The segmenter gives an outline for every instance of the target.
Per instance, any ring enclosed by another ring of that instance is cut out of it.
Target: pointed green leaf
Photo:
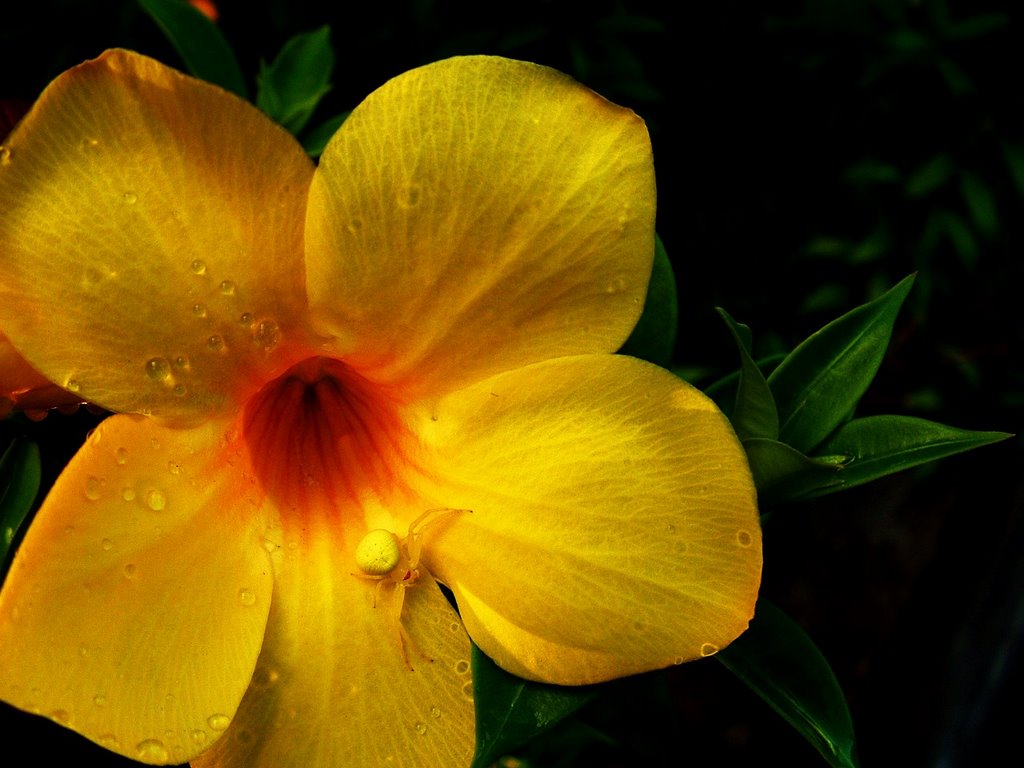
[[[906,416],[872,416],[853,420],[842,426],[819,449],[825,453],[848,456],[839,475],[840,485],[821,489],[809,495],[819,495],[859,485],[889,474],[1005,439],[1012,435],[1001,432],[962,430],[920,418]]]
[[[297,35],[288,40],[272,63],[268,65],[261,63],[256,103],[259,108],[293,134],[298,134],[308,122],[322,97],[331,89],[330,80],[334,64],[334,55],[330,41],[330,27],[324,26],[317,30]]]
[[[234,53],[216,25],[200,11],[184,0],[138,0],[139,5],[157,24],[180,55],[189,72],[199,78],[228,90],[243,98],[248,99],[248,92],[242,72]]]
[[[20,527],[31,510],[40,485],[41,475],[40,455],[37,445],[33,442],[22,440],[15,440],[0,458],[0,573],[14,539]]]
[[[729,418],[739,438],[766,438],[774,440],[778,437],[779,428],[778,417],[773,397],[763,374],[751,356],[752,339],[749,327],[738,323],[722,308],[715,308],[728,327],[738,347],[741,360],[740,376],[738,382],[735,403]]]
[[[347,111],[330,118],[306,132],[302,139],[302,145],[308,155],[312,158],[318,158],[322,153],[330,140],[352,112]]]
[[[844,695],[828,663],[817,647],[800,626],[778,608],[762,598],[758,602],[755,616],[748,630],[729,646],[716,654],[716,658],[772,707],[807,739],[833,768],[856,768],[855,741],[852,721]]]
[[[821,458],[810,458],[785,443],[765,438],[748,438],[742,444],[747,453],[759,499],[764,504],[783,502],[820,494],[822,489],[832,487],[840,482],[839,476],[842,468],[838,460],[828,460]]]
[[[848,418],[876,373],[886,350],[897,314],[913,283],[913,274],[880,297],[849,312],[826,326],[801,343],[769,376],[768,383],[774,396],[780,422],[780,439],[804,454],[809,452]]]
[[[905,189],[907,196],[915,198],[923,197],[937,190],[949,180],[955,169],[953,159],[947,154],[943,153],[935,156],[921,166],[911,174],[907,181]]]
[[[640,358],[664,367],[668,366],[673,355],[678,324],[678,302],[675,277],[667,252],[660,238],[656,236],[653,268],[643,312],[635,328],[621,349],[620,353]]]
[[[515,750],[575,712],[591,700],[594,694],[592,686],[568,687],[549,685],[523,680],[501,669],[473,644],[472,650],[472,669],[476,715],[476,752],[471,768],[487,768],[502,756]]]

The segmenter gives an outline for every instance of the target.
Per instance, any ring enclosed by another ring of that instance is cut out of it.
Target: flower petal
[[[422,493],[444,505],[473,509],[425,544],[424,562],[453,590],[470,637],[500,665],[521,677],[562,684],[586,684],[666,666],[716,652],[742,633],[753,613],[761,573],[761,540],[754,488],[744,452],[724,416],[704,395],[663,370],[635,359],[616,356],[583,356],[550,361],[500,375],[440,401],[422,435],[436,452],[434,489]]]
[[[28,531],[0,595],[0,698],[20,708],[48,716],[114,751],[148,763],[184,762],[217,738],[233,716],[253,672],[262,641],[271,598],[272,577],[252,490],[238,483],[239,476],[221,466],[214,427],[191,430],[158,429],[148,418],[115,415],[100,425],[57,482]]]
[[[655,190],[650,143],[642,120],[552,69],[489,56],[448,59],[401,75],[374,92],[350,115],[323,154],[311,188],[306,231],[308,290],[323,331],[336,337],[333,352],[377,381],[413,381],[423,392],[445,392],[494,373],[558,355],[617,350],[636,322],[644,299],[654,251]]]
[[[296,142],[253,107],[217,88],[187,77],[143,56],[112,50],[59,76],[5,142],[0,176],[0,326],[30,363],[51,381],[109,409],[191,417],[215,413],[251,390],[253,376],[288,365],[279,359],[304,322],[304,276],[302,268],[302,223],[312,166]]]
[[[16,407],[27,410],[43,410],[53,407],[78,404],[82,402],[81,397],[58,387],[37,372],[13,347],[5,336],[0,332],[0,419]]]
[[[340,547],[337,532],[323,531],[302,541],[283,541],[275,559],[275,595],[263,649],[251,687],[225,737],[192,763],[195,768],[279,768],[391,766],[413,768],[447,768],[470,765],[473,750],[474,716],[469,669],[469,641],[460,621],[432,579],[425,573],[411,589],[387,585],[378,592],[378,582],[352,576],[355,566],[351,547]],[[411,670],[403,662],[401,637],[394,613],[396,593],[405,592],[402,624],[416,647],[406,647]]]

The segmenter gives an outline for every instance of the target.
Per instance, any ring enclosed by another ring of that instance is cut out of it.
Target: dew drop
[[[166,359],[162,358],[152,358],[146,362],[145,367],[146,373],[149,378],[154,381],[166,381],[171,375],[170,365]]]
[[[199,259],[195,259],[190,263],[190,268],[193,273],[197,275],[201,275],[205,274],[206,270],[206,266],[205,262]]]
[[[146,504],[152,511],[160,511],[164,509],[166,505],[166,498],[163,492],[157,489],[152,489],[147,492],[145,498]]]
[[[90,652],[87,646],[83,644],[79,646],[79,655],[83,658],[87,658]]]
[[[751,535],[748,531],[744,530],[740,530],[737,534],[737,543],[742,547],[748,547],[752,544],[752,539]]]
[[[125,578],[130,579],[134,579],[136,575],[137,569],[135,564],[129,563],[124,566],[123,571]]]
[[[244,312],[240,317],[239,322],[243,325],[247,326],[252,324],[254,320],[254,315],[249,312]]]
[[[243,606],[248,607],[255,605],[257,599],[255,593],[249,589],[244,588],[239,590],[238,596],[240,604]]]
[[[712,643],[702,643],[700,650],[701,656],[705,657],[713,655],[719,651],[719,647]]]
[[[468,673],[470,669],[470,665],[469,661],[465,660],[460,660],[455,663],[454,667],[457,674],[462,675]]]
[[[276,669],[265,667],[257,667],[253,674],[250,684],[260,690],[269,688],[276,684],[280,678],[280,674]]]
[[[441,712],[440,708],[436,706],[432,706],[430,710],[431,716],[436,719],[441,717],[442,712]]]
[[[409,208],[417,206],[421,198],[421,190],[419,186],[415,184],[410,184],[401,191],[398,196],[397,201],[400,207]]]
[[[449,626],[449,630],[452,632],[458,632],[461,626],[458,622],[452,622]]]
[[[196,744],[202,744],[206,742],[208,738],[207,733],[200,729],[195,729],[191,731],[191,735],[192,741]]]
[[[136,496],[135,490],[130,487],[126,487],[122,489],[121,495],[123,500],[128,501],[133,501]]]
[[[184,371],[188,371],[190,368],[190,363],[189,358],[183,355],[179,355],[174,358],[173,364],[175,368]]]
[[[100,694],[98,694],[93,697],[93,703],[98,707],[104,707],[107,703],[106,697]]]
[[[125,465],[127,462],[127,458],[128,454],[126,448],[121,447],[116,450],[115,455],[115,460],[118,465]]]
[[[223,349],[224,345],[222,337],[216,334],[208,337],[207,342],[207,347],[214,351],[219,351]]]
[[[417,721],[414,726],[415,731],[421,736],[427,734],[427,726],[422,722]]]
[[[472,702],[474,698],[473,691],[473,685],[472,681],[468,681],[463,685],[461,690],[464,698]]]
[[[123,201],[128,205],[134,205],[138,201],[138,197],[135,193],[128,191],[123,194]]]
[[[195,303],[192,308],[193,315],[199,318],[203,318],[207,316],[207,310],[205,305],[201,303]]]
[[[66,710],[60,709],[50,712],[50,716],[54,721],[66,725],[70,722],[70,715]]]
[[[173,387],[173,392],[175,396],[181,397],[187,394],[187,387],[183,384],[178,384]]]
[[[173,475],[178,475],[182,472],[182,468],[181,464],[173,461],[169,461],[168,464],[168,471]]]
[[[236,286],[234,282],[229,280],[225,280],[220,283],[219,288],[221,294],[225,296],[233,296],[236,290]]]
[[[80,147],[82,151],[93,151],[97,149],[100,143],[98,139],[87,137],[82,139],[80,143]]]
[[[0,145],[0,165],[5,166],[10,165],[13,155],[13,150],[9,147],[5,145]]]
[[[100,499],[102,482],[97,476],[89,476],[86,481],[85,488],[85,494],[88,499],[94,501]]]
[[[253,332],[252,337],[254,342],[264,350],[268,350],[273,348],[279,343],[280,337],[280,330],[278,325],[275,321],[267,319],[259,322]]]
[[[168,761],[169,757],[167,750],[162,742],[156,739],[147,739],[136,744],[136,754],[139,759],[146,762],[159,763],[164,763]]]
[[[104,538],[101,543],[102,549],[105,551],[110,551],[113,546],[113,542],[108,538]]]
[[[230,718],[228,716],[221,714],[214,714],[207,719],[207,723],[212,730],[219,732],[226,730],[230,722]]]
[[[80,389],[80,382],[74,378],[70,378],[65,381],[64,388],[73,393],[77,393]]]
[[[348,231],[353,234],[357,233],[362,227],[363,223],[361,219],[356,218],[356,219],[351,220],[347,226]]]

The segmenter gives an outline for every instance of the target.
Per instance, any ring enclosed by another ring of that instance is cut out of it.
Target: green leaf
[[[827,460],[823,458],[810,458],[790,446],[775,440],[763,438],[750,438],[741,442],[747,453],[760,503],[775,503],[794,500],[820,494],[823,490],[839,484],[842,467],[838,460]]]
[[[664,367],[668,367],[674,351],[678,322],[678,302],[675,277],[665,248],[660,238],[656,236],[654,261],[643,312],[635,328],[621,349],[620,353],[640,358]]]
[[[311,158],[318,158],[323,152],[330,140],[352,112],[347,111],[330,118],[319,125],[309,130],[302,139],[303,148]]]
[[[824,488],[810,495],[818,495],[856,486],[905,469],[1006,439],[1011,434],[1000,432],[963,430],[919,418],[907,416],[871,416],[853,420],[842,426],[820,448],[823,453],[848,456],[839,475],[840,485]]]
[[[730,416],[732,424],[741,440],[747,438],[768,438],[773,440],[778,437],[779,425],[774,399],[763,374],[751,356],[752,339],[749,327],[738,323],[722,308],[715,308],[726,323],[738,347],[741,360],[740,376],[738,382],[735,403]]]
[[[762,598],[758,602],[755,616],[748,630],[715,657],[763,699],[806,738],[833,768],[856,768],[855,741],[852,720],[844,695],[827,661],[807,634],[781,610]]]
[[[260,72],[257,78],[258,89],[256,103],[259,108],[293,134],[297,134],[305,127],[323,96],[331,89],[330,80],[334,64],[334,53],[331,47],[329,25],[317,30],[297,35],[287,41],[278,55],[270,65],[261,62]]]
[[[950,155],[944,153],[935,156],[921,166],[910,175],[905,186],[905,193],[912,198],[921,198],[937,190],[949,180],[956,168]]]
[[[40,457],[38,447],[33,441],[15,440],[0,458],[0,567],[6,559],[17,532],[31,510],[40,485],[41,477]]]
[[[801,343],[768,377],[768,383],[774,396],[780,421],[780,439],[803,453],[808,453],[849,417],[878,370],[891,336],[896,316],[913,283],[913,274],[880,297],[849,312],[826,326]]]
[[[471,768],[487,768],[502,756],[515,750],[575,712],[591,700],[594,694],[592,686],[568,687],[549,685],[523,680],[501,669],[473,644],[472,650],[472,669],[476,715],[476,752]]]
[[[184,0],[137,0],[140,6],[157,24],[180,55],[189,72],[199,78],[228,90],[247,100],[248,92],[242,72],[234,53],[216,25],[200,11]]]

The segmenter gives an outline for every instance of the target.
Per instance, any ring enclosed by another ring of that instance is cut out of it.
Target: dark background
[[[337,56],[334,85],[317,118],[351,108],[384,80],[414,66],[459,53],[494,53],[550,64],[645,117],[652,133],[659,187],[659,231],[673,261],[679,286],[680,330],[675,362],[699,386],[736,367],[736,351],[712,307],[720,305],[754,330],[757,355],[790,348],[824,323],[917,270],[920,276],[898,323],[890,353],[859,412],[914,414],[966,428],[1021,432],[1024,379],[1019,303],[1024,192],[1023,12],[1015,1],[869,0],[685,4],[669,19],[662,3],[629,1],[483,3],[427,0],[360,4],[270,0],[220,3],[222,27],[249,78],[291,35],[330,23]],[[1014,754],[1016,727],[1008,706],[1021,684],[1021,635],[1024,628],[1024,534],[1021,442],[1016,439],[818,501],[778,508],[765,528],[764,594],[798,620],[828,657],[850,701],[863,765],[956,767],[995,765],[1004,747]],[[535,766],[730,765],[824,766],[812,748],[720,665],[710,660],[621,683],[533,750]],[[0,97],[31,101],[58,72],[111,46],[130,47],[180,67],[176,54],[134,3],[39,0],[4,8],[0,29]],[[126,765],[50,722],[1,707],[4,765]],[[19,433],[40,440],[50,480],[98,417],[83,413],[0,423],[0,450]],[[33,753],[24,763],[12,758],[13,745]]]

